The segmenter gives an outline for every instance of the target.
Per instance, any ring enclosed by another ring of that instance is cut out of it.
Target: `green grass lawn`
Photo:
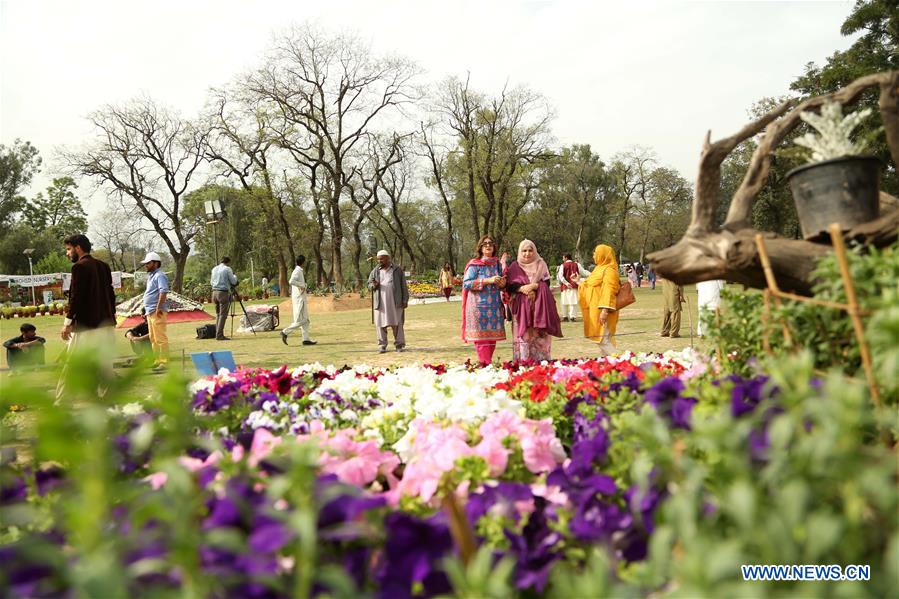
[[[406,317],[407,352],[379,354],[370,310],[355,310],[311,315],[311,332],[318,345],[302,346],[299,331],[290,337],[290,346],[283,346],[278,330],[251,334],[235,333],[232,341],[199,340],[195,338],[195,329],[200,323],[171,324],[168,329],[171,352],[170,364],[172,369],[183,369],[191,375],[190,352],[231,349],[238,364],[271,368],[284,364],[293,365],[316,361],[336,365],[363,363],[374,365],[433,362],[459,362],[475,356],[473,347],[460,341],[461,306],[459,302],[440,303],[409,306]],[[672,349],[680,349],[690,344],[689,321],[685,310],[679,339],[660,338],[658,334],[661,324],[662,290],[634,289],[637,302],[622,311],[618,327],[617,348],[624,350],[659,352]],[[597,355],[595,344],[583,338],[582,322],[562,323],[564,338],[553,340],[553,356],[560,358],[593,357]],[[64,346],[59,336],[63,318],[59,316],[39,316],[29,320],[47,340],[46,355],[48,363],[56,361]],[[0,335],[4,340],[18,335],[18,328],[24,319],[0,320]],[[128,356],[132,352],[122,329],[117,329],[117,355]],[[496,359],[505,360],[511,358],[511,341],[498,344]],[[694,326],[696,322],[696,301],[695,288],[687,289]],[[282,327],[290,321],[291,314],[282,314]],[[206,305],[207,312],[214,313],[214,307]],[[7,366],[4,352],[1,365]],[[225,332],[230,335],[230,321]]]

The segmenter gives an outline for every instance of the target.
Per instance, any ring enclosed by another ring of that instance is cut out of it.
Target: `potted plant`
[[[39,311],[42,316],[48,313],[48,307],[46,304],[42,304],[40,305],[39,306]]]
[[[881,164],[877,157],[865,153],[865,142],[851,140],[851,132],[872,112],[869,108],[843,116],[841,103],[832,102],[823,104],[820,114],[805,111],[799,117],[816,130],[817,134],[810,132],[796,139],[795,143],[812,151],[808,163],[787,173],[804,238],[809,239],[819,236],[833,222],[839,223],[843,231],[879,217],[879,180]]]

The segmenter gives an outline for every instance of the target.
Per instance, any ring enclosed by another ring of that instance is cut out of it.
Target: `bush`
[[[893,402],[899,401],[899,386],[895,374],[899,366],[899,261],[899,244],[885,249],[855,248],[848,253],[848,261],[859,304],[864,313],[865,336],[869,343],[878,373],[878,381]],[[838,368],[848,375],[863,378],[860,350],[849,314],[835,309],[802,302],[784,300],[781,309],[773,304],[768,327],[770,347],[774,353],[808,351],[817,370]],[[761,293],[743,293],[727,289],[722,292],[722,307],[719,320],[712,315],[705,315],[704,326],[713,345],[720,348],[728,367],[745,374],[753,369],[752,357],[762,355],[764,299]],[[829,254],[820,260],[814,272],[816,283],[813,288],[815,298],[845,304],[847,300],[835,253]],[[788,343],[782,331],[783,322],[787,325],[792,340]]]

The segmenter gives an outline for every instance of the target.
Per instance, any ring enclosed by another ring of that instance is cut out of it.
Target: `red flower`
[[[530,397],[531,401],[536,403],[540,403],[544,401],[549,393],[550,389],[546,384],[540,383],[536,383],[531,388]]]

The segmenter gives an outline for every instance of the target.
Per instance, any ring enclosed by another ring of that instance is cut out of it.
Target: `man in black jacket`
[[[91,244],[86,235],[76,234],[65,238],[64,243],[67,257],[73,262],[68,305],[61,338],[69,343],[67,351],[70,357],[77,352],[96,352],[101,366],[101,376],[112,377],[112,359],[115,349],[113,330],[115,323],[115,298],[110,267],[105,263],[90,256]],[[65,368],[57,389],[57,399],[61,398],[64,392],[63,385],[66,375]]]

